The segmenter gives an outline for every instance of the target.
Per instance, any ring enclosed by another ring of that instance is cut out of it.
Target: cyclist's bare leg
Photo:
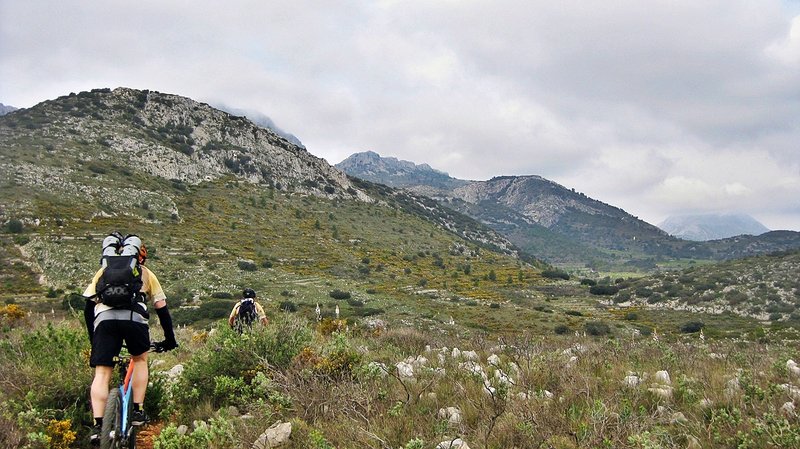
[[[90,390],[93,415],[95,417],[103,417],[105,407],[109,394],[109,385],[113,372],[113,367],[107,366],[96,366],[94,378]]]
[[[149,374],[147,359],[148,352],[146,352],[137,356],[132,356],[134,363],[134,370],[132,378],[133,396],[133,402],[140,404],[144,403],[146,389],[148,384]]]

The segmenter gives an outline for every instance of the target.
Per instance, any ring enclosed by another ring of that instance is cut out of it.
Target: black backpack
[[[251,326],[258,318],[258,313],[256,309],[255,301],[251,298],[246,298],[241,300],[236,319],[237,327],[240,329]]]
[[[143,284],[142,279],[142,270],[138,261],[138,256],[105,256],[104,261],[106,266],[96,286],[97,295],[100,303],[117,308],[129,307],[141,301],[142,294],[140,291]]]

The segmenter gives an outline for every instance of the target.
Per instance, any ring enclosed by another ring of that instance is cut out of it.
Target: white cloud
[[[768,46],[765,50],[766,54],[771,57],[788,66],[797,68],[800,67],[800,15],[792,20],[788,35],[784,38]]]
[[[334,163],[357,151],[369,150],[429,165],[463,178],[482,179],[504,174],[539,174],[652,221],[687,209],[720,210],[736,207],[800,229],[800,155],[797,150],[800,134],[800,19],[782,0],[623,0],[614,2],[499,0],[491,2],[410,0],[405,1],[285,2],[247,0],[178,2],[113,0],[73,2],[0,0],[0,102],[23,107],[73,91],[122,85],[186,95],[199,100],[258,110],[300,138],[311,152]]]

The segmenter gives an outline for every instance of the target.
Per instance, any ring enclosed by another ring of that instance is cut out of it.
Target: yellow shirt
[[[266,317],[263,307],[259,303],[254,300],[255,308],[258,315],[258,319],[262,319],[262,318]],[[241,304],[241,300],[235,304],[231,313],[228,320],[234,319],[238,314],[239,308]]]
[[[148,302],[156,303],[167,298],[155,274],[146,267],[141,264],[142,274],[142,286],[140,291],[145,294]],[[96,294],[96,286],[104,270],[104,267],[98,270],[90,284],[84,292],[84,296],[88,297]],[[104,304],[99,303],[95,305],[95,316],[104,311],[111,309],[111,307]],[[145,303],[140,303],[146,312],[147,308]]]

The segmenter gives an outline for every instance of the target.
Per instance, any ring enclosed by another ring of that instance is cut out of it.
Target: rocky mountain
[[[78,191],[86,188],[72,182],[70,174],[76,168],[70,161],[101,174],[125,167],[130,170],[144,171],[150,175],[190,185],[213,181],[232,174],[244,181],[271,185],[279,189],[286,188],[328,197],[351,198],[369,202],[370,197],[355,189],[348,178],[323,160],[292,144],[270,130],[257,126],[243,117],[235,116],[183,97],[155,92],[120,88],[113,90],[101,89],[75,94],[44,102],[18,113],[6,116],[0,131],[5,162],[2,167],[4,178],[33,187],[43,184],[60,187],[52,190]],[[98,197],[107,193],[90,188],[85,194]],[[32,138],[40,140],[43,147],[29,147]],[[11,165],[8,159],[11,154],[17,156]]]
[[[686,240],[699,241],[717,240],[742,235],[760,235],[770,230],[751,216],[744,214],[689,214],[691,215],[670,216],[657,226],[672,235]]]
[[[18,110],[19,109],[12,106],[5,105],[1,103],[0,104],[0,116],[5,115],[11,112]]]
[[[440,176],[435,182],[428,182],[414,163],[406,162],[398,164],[394,158],[382,158],[377,153],[357,153],[337,165],[352,176],[366,176],[375,182],[394,183],[414,192],[430,196],[445,206],[470,216],[498,231],[523,250],[552,263],[586,265],[593,267],[613,266],[631,268],[652,269],[660,261],[683,258],[722,259],[763,253],[760,251],[780,251],[800,247],[800,233],[792,232],[778,236],[767,234],[752,241],[748,239],[702,243],[679,239],[621,209],[592,198],[539,176],[501,176],[485,181],[466,181]]]
[[[74,271],[62,254],[56,263],[53,254],[60,253],[47,236],[79,242],[81,235],[90,235],[117,227],[146,229],[160,245],[202,249],[200,254],[257,259],[268,253],[285,254],[283,260],[303,265],[310,259],[334,273],[349,272],[369,249],[413,251],[424,254],[445,254],[458,247],[465,256],[482,247],[519,262],[519,249],[491,229],[424,196],[354,180],[324,161],[269,130],[248,120],[183,97],[151,91],[117,88],[70,94],[0,118],[0,225],[29,230],[36,236],[25,247],[44,279],[61,279]],[[90,249],[82,243],[73,249],[78,254]],[[387,223],[395,223],[391,232],[381,228]],[[439,241],[439,248],[423,241]],[[418,232],[426,233],[416,242]]]
[[[463,186],[470,182],[450,177],[447,173],[434,169],[427,164],[417,164],[392,157],[382,157],[377,153],[368,150],[367,152],[356,153],[334,166],[350,175],[362,179],[387,185],[393,187],[406,187],[431,188],[427,190],[418,189],[420,193],[431,193],[441,189],[447,190]]]

